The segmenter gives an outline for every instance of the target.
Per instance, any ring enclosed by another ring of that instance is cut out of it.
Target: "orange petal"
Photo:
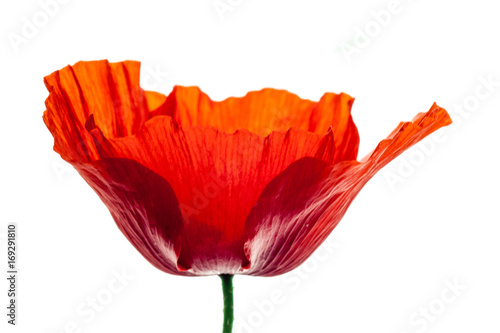
[[[45,77],[45,83],[50,94],[46,101],[47,109],[42,117],[55,139],[54,149],[67,161],[87,161],[96,160],[98,156],[91,137],[83,127],[90,115],[94,114],[95,120],[106,137],[121,137],[133,134],[140,128],[149,117],[149,107],[157,107],[162,103],[161,94],[145,93],[139,86],[139,76],[140,63],[131,61],[114,64],[105,60],[90,62],[79,62],[73,66],[68,66]]]
[[[163,106],[166,101],[167,97],[163,94],[157,92],[149,91],[144,91],[147,102],[148,109],[152,112],[154,112],[158,109]],[[148,118],[152,117],[151,112]]]
[[[213,101],[197,87],[184,87],[176,86],[167,99],[164,105],[158,109],[155,115],[160,114],[172,116],[176,122],[185,127],[202,126],[214,127],[226,133],[232,133],[242,128],[264,137],[274,131],[285,131],[292,128],[324,135],[328,130],[332,131],[336,148],[336,156],[332,159],[336,161],[356,159],[359,142],[359,135],[350,113],[354,99],[348,95],[343,93],[339,94],[327,93],[323,95],[319,102],[301,99],[296,95],[284,90],[279,90],[267,88],[260,91],[253,91],[242,97],[237,98],[232,97],[219,102]]]

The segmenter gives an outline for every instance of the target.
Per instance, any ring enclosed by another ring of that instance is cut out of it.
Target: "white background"
[[[308,99],[318,100],[324,92],[345,92],[356,98],[352,113],[361,135],[360,157],[365,155],[399,123],[429,109],[434,101],[449,110],[455,122],[423,146],[413,148],[381,171],[362,191],[324,247],[308,263],[288,275],[274,278],[235,277],[236,332],[392,332],[499,332],[500,294],[500,240],[498,131],[500,98],[500,60],[498,8],[492,0],[460,1],[402,0],[394,7],[390,0],[362,1],[221,0],[231,9],[220,16],[211,1],[123,1],[71,0],[57,6],[44,23],[43,5],[36,1],[1,1],[0,123],[1,165],[0,180],[1,268],[5,271],[5,233],[8,221],[19,224],[19,292],[18,327],[6,325],[6,280],[0,282],[0,331],[50,333],[75,332],[221,332],[222,298],[218,277],[194,278],[173,277],[158,271],[138,254],[116,227],[108,211],[88,185],[52,149],[53,139],[41,120],[47,94],[42,77],[78,60],[140,60],[143,64],[143,87],[168,94],[174,84],[198,86],[216,100],[267,87],[286,89]],[[88,298],[110,296],[109,283],[116,292],[95,316],[89,315]],[[132,277],[124,286],[114,280],[114,274],[123,272]],[[40,27],[29,35],[22,27],[35,20]],[[392,14],[378,24],[375,16],[390,7]],[[449,283],[467,287],[452,293]],[[358,53],[345,54],[346,44]],[[16,47],[13,38],[26,38]],[[271,303],[275,294],[281,295],[279,302]],[[419,314],[430,307],[428,318]],[[85,316],[78,315],[78,309],[87,311]]]

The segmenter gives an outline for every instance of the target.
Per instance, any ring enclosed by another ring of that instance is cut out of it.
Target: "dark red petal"
[[[186,272],[179,271],[177,267],[177,260],[181,245],[182,217],[175,194],[170,185],[161,176],[132,160],[110,158],[88,163],[79,163],[73,164],[79,173],[96,192],[109,210],[119,228],[127,238],[141,254],[157,268],[170,274],[191,275]]]
[[[331,142],[331,132],[324,136],[292,129],[283,133],[275,132],[264,138],[244,130],[229,134],[210,128],[182,128],[168,116],[156,116],[148,121],[136,135],[123,138],[106,139],[99,130],[89,122],[89,127],[101,152],[101,158],[124,158],[134,160],[161,176],[172,186],[180,205],[184,220],[183,240],[178,265],[198,274],[236,273],[241,270],[241,263],[244,258],[243,249],[243,235],[245,219],[267,183],[296,160],[306,156],[315,157],[330,162],[335,152]]]
[[[347,161],[332,165],[310,158],[305,158],[294,163],[268,184],[247,218],[245,229],[245,248],[247,274],[265,276],[279,275],[294,269],[308,258],[326,238],[340,221],[352,201],[370,178],[380,169],[412,145],[439,128],[450,124],[451,120],[445,110],[434,104],[428,112],[420,114],[410,122],[400,124],[387,139],[382,141],[370,155],[361,162]]]

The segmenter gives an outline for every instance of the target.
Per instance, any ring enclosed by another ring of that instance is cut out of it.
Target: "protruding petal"
[[[247,218],[245,229],[245,252],[247,259],[245,266],[248,270],[245,274],[265,276],[279,275],[288,272],[302,263],[316,250],[341,220],[350,204],[365,184],[376,172],[411,146],[436,130],[451,123],[447,112],[434,104],[428,112],[420,114],[410,122],[400,124],[389,137],[381,142],[373,152],[361,162],[347,161],[332,165],[310,158],[305,158],[294,163],[268,184]]]

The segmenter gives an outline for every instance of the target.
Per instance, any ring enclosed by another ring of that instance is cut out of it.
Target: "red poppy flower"
[[[283,90],[264,89],[239,98],[229,98],[221,102],[213,101],[196,87],[175,87],[169,96],[142,90],[139,85],[139,62],[110,63],[106,61],[76,63],[44,78],[49,94],[43,119],[54,137],[54,150],[71,163],[107,206],[121,231],[143,256],[157,268],[168,273],[189,276],[218,274],[222,278],[225,308],[224,332],[231,332],[233,315],[231,279],[234,274],[272,276],[290,271],[306,260],[334,229],[359,191],[376,172],[409,147],[439,128],[452,123],[446,111],[434,104],[428,112],[417,115],[412,122],[402,123],[366,157],[357,162],[359,138],[357,129],[349,113],[354,99],[345,94],[326,93],[318,102],[309,101]]]
[[[129,61],[120,63],[98,62],[78,62],[44,78],[49,94],[43,119],[54,137],[54,150],[75,167],[106,205],[121,231],[143,256],[161,271],[179,275],[240,274],[271,276],[290,271],[306,260],[334,229],[359,191],[376,172],[412,145],[439,128],[452,123],[446,111],[434,104],[428,112],[419,114],[410,122],[402,123],[365,158],[357,162],[359,135],[350,113],[353,98],[345,94],[326,93],[318,102],[309,101],[283,90],[265,89],[219,102],[213,101],[196,87],[175,87],[168,96],[142,90],[139,85],[139,63]]]

